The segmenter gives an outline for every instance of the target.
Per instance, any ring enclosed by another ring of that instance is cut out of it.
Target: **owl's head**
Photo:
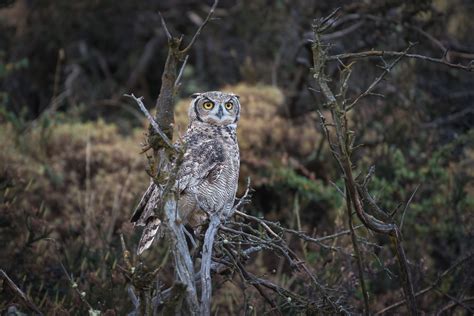
[[[239,98],[237,95],[230,93],[226,93],[218,91],[209,91],[211,92],[196,93],[191,96],[193,99],[189,111],[190,122],[197,121],[219,126],[225,126],[235,124],[238,122],[240,115],[240,107]]]

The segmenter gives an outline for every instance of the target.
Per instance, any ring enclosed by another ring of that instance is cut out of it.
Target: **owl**
[[[238,183],[240,159],[236,130],[240,115],[240,106],[239,97],[234,94],[215,91],[193,94],[188,113],[189,119],[188,128],[183,138],[185,145],[185,152],[181,163],[177,167],[177,173],[174,185],[174,191],[178,193],[178,212],[181,222],[196,230],[206,219],[208,214],[216,212],[224,218],[228,217],[233,207]],[[138,247],[138,254],[149,248],[158,232],[161,222],[154,211],[157,206],[162,188],[152,182],[136,208],[131,220],[135,225],[145,226]]]

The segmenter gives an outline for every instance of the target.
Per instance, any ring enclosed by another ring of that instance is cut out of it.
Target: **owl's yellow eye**
[[[203,103],[202,106],[205,110],[210,110],[214,107],[214,103],[209,101],[207,101]]]
[[[234,106],[232,102],[228,102],[226,103],[225,104],[225,108],[228,110],[232,110]]]

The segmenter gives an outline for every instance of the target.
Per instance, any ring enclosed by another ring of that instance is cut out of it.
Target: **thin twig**
[[[131,98],[136,101],[141,110],[145,115],[149,121],[153,128],[156,133],[158,133],[163,140],[168,146],[176,151],[170,140],[166,135],[161,129],[158,124],[153,118],[152,116],[146,108],[143,103],[143,97],[138,97],[138,98],[132,93],[131,95],[127,94],[124,94],[125,97],[127,97]]]
[[[186,54],[191,48],[194,44],[199,36],[202,30],[206,25],[209,21],[215,10],[219,2],[219,0],[214,0],[214,2],[206,18],[198,28],[196,32],[188,45],[182,50],[181,51],[182,54]]]
[[[457,261],[450,267],[437,277],[438,278],[427,287],[422,290],[418,291],[415,295],[415,297],[421,296],[434,289],[439,286],[441,281],[447,276],[453,272],[457,267],[461,266],[472,259],[474,253],[469,253],[469,254]],[[406,304],[406,300],[405,299],[388,306],[374,314],[375,316],[384,314],[393,309]]]
[[[25,302],[26,306],[37,314],[39,315],[43,315],[39,309],[33,302],[10,278],[4,270],[0,269],[0,279],[3,279],[9,287],[15,294],[21,298],[21,300]]]
[[[211,273],[212,253],[214,243],[214,239],[219,227],[220,223],[219,213],[215,212],[210,216],[209,226],[207,230],[206,230],[203,247],[201,265],[201,300],[200,315],[210,315],[211,311],[212,281],[210,271]]]
[[[189,57],[187,54],[182,64],[179,72],[174,84],[175,92],[176,94],[176,90],[179,88],[181,79]]]
[[[352,58],[356,59],[361,58],[375,57],[392,56],[403,56],[407,58],[417,59],[447,66],[449,67],[467,71],[470,72],[474,72],[474,65],[472,62],[467,65],[450,63],[444,59],[430,57],[418,54],[407,54],[403,52],[392,51],[376,50],[369,51],[365,51],[356,53],[346,53],[328,56],[326,60],[329,61],[334,61]]]
[[[410,197],[407,203],[406,204],[404,209],[402,213],[402,217],[400,223],[400,231],[402,231],[404,222],[405,215],[408,208],[417,191],[420,186],[420,184],[418,184],[413,192]]]
[[[403,52],[404,54],[397,56],[393,62],[388,65],[384,67],[384,70],[381,75],[377,77],[367,89],[355,99],[352,103],[347,106],[347,111],[348,111],[354,107],[359,101],[359,100],[368,95],[372,92],[372,91],[380,82],[393,68],[408,52],[408,50],[412,48],[415,45],[410,43],[410,44],[407,49]]]
[[[159,14],[162,26],[165,32],[166,36],[169,42],[170,41],[171,41],[173,37],[172,36],[168,28],[165,20],[160,11]]]

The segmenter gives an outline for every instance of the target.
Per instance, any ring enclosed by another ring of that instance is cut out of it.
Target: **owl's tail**
[[[146,191],[143,195],[132,216],[131,221],[135,226],[144,226],[141,238],[138,245],[137,254],[139,255],[151,246],[156,236],[159,232],[159,229],[161,225],[161,221],[154,213],[154,208],[160,196],[159,191],[154,183],[151,181],[150,185]]]
[[[138,245],[137,254],[140,255],[147,249],[151,246],[158,232],[161,225],[161,221],[159,218],[155,217],[151,217],[147,219],[147,222],[143,231]]]

